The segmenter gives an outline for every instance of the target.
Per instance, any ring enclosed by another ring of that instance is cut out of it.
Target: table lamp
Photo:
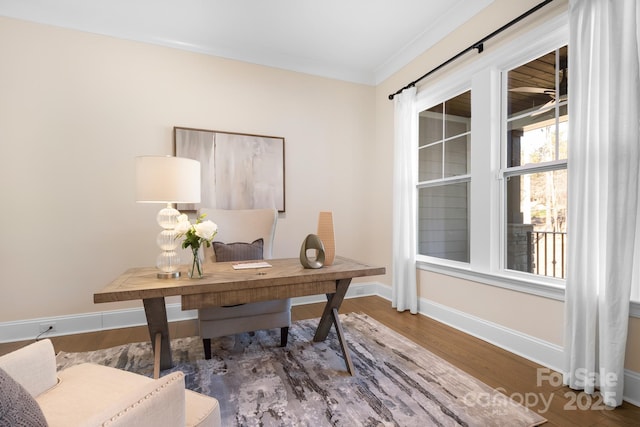
[[[156,261],[156,266],[159,270],[157,277],[163,279],[169,279],[181,277],[178,268],[181,260],[176,250],[177,246],[175,226],[180,212],[173,207],[172,203],[200,203],[201,191],[200,163],[195,160],[185,158],[169,156],[138,156],[136,160],[136,201],[142,203],[165,203],[166,207],[160,210],[156,217],[159,225],[163,229],[157,237],[157,243],[162,251]]]

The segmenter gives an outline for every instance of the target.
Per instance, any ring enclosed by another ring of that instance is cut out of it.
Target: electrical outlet
[[[39,325],[40,331],[40,333],[47,332],[54,332],[56,329],[56,323],[54,322],[51,322],[47,323],[43,323]]]

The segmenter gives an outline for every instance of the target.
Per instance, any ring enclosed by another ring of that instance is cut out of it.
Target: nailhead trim
[[[177,380],[181,379],[184,376],[180,373],[176,373],[170,377],[169,381],[165,381],[162,385],[155,389],[126,408],[103,423],[102,426],[107,426],[116,422],[120,418],[127,414],[131,410],[139,406],[149,400],[171,384]]]

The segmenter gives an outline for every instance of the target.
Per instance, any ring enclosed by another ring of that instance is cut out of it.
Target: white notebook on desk
[[[241,262],[233,264],[233,268],[237,270],[240,269],[249,269],[262,268],[273,267],[267,262],[262,261],[258,262]]]

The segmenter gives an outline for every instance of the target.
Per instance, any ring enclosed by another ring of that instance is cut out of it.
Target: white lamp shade
[[[199,203],[201,199],[201,189],[200,162],[192,159],[168,156],[141,156],[136,158],[136,201],[151,203]]]

